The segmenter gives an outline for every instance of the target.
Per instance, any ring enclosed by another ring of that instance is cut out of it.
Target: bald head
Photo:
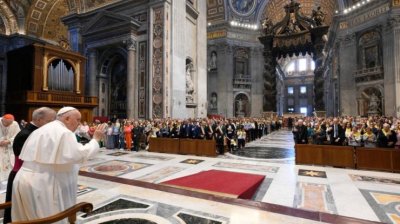
[[[40,127],[56,119],[56,113],[53,109],[46,107],[42,107],[33,111],[32,116],[32,122],[35,126]]]

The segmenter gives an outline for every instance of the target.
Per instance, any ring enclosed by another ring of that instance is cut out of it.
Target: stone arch
[[[4,34],[8,35],[14,33],[18,32],[18,25],[17,21],[16,16],[13,11],[12,11],[8,5],[4,0],[0,0],[0,19],[2,20],[3,26]]]
[[[249,117],[251,114],[251,110],[250,112],[251,105],[250,98],[248,94],[249,93],[241,92],[239,92],[234,95],[233,109],[235,117]]]
[[[97,65],[100,76],[99,83],[98,82],[100,88],[99,97],[104,99],[104,101],[100,103],[99,107],[104,109],[106,115],[116,115],[121,118],[126,118],[127,116],[126,112],[127,102],[127,53],[125,49],[121,47],[116,48],[109,48],[104,51],[99,58],[99,62]],[[104,85],[105,89],[103,92],[103,86]]]
[[[379,66],[383,65],[382,64],[382,45],[381,41],[382,39],[381,34],[379,30],[371,30],[364,32],[359,35],[358,44],[357,46],[358,64],[359,69],[371,68]]]

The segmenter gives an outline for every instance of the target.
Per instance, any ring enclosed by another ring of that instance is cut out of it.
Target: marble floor
[[[269,151],[269,160],[228,153],[215,158],[145,152],[130,152],[102,149],[97,156],[82,165],[79,178],[78,200],[94,203],[94,212],[88,215],[79,215],[77,223],[131,223],[210,224],[227,223],[232,224],[299,223],[400,223],[400,174],[356,170],[314,166],[299,166],[294,164],[293,139],[289,131],[279,131],[248,144],[248,150]],[[210,169],[265,175],[265,178],[252,200],[234,199],[160,185],[159,183]],[[287,152],[284,157],[281,153],[273,153],[274,149]]]

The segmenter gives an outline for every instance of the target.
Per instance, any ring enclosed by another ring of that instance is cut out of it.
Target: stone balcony
[[[369,68],[365,68],[360,70],[356,70],[354,73],[355,82],[358,83],[373,81],[379,80],[383,80],[384,76],[384,71],[382,66],[378,66],[378,67]]]
[[[249,76],[235,76],[233,80],[233,87],[234,89],[249,90],[251,89],[252,82],[252,78]]]

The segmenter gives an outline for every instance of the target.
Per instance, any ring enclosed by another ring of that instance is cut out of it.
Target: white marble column
[[[137,81],[136,60],[137,46],[136,40],[132,39],[134,38],[130,38],[125,42],[127,49],[128,53],[127,60],[127,118],[131,119],[133,118],[137,119],[138,117],[138,96]]]

